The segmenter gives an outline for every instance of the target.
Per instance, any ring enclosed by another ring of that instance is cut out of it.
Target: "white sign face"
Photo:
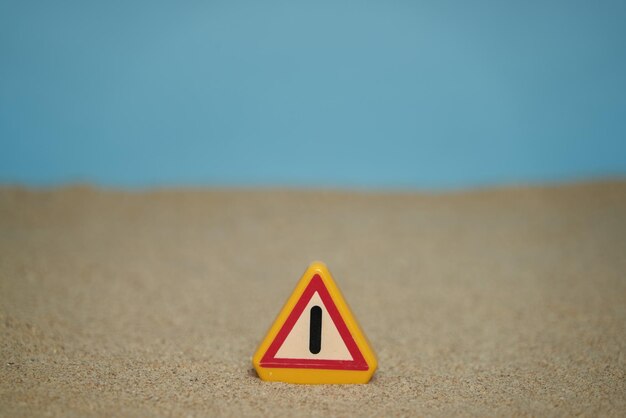
[[[276,353],[275,358],[294,359],[343,360],[351,361],[353,359],[345,343],[319,295],[315,292],[283,343]]]

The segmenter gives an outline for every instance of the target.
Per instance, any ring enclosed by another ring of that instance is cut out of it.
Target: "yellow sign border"
[[[267,333],[254,355],[252,360],[254,368],[261,379],[267,381],[276,381],[303,384],[363,384],[369,382],[377,367],[377,359],[367,339],[358,324],[326,265],[318,261],[311,263],[303,275]],[[363,356],[368,366],[368,370],[342,370],[295,368],[276,368],[262,367],[260,363],[264,355],[276,337],[308,285],[315,275],[319,275],[328,291],[356,344]]]

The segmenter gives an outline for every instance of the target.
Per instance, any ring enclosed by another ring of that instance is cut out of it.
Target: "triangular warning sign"
[[[262,380],[281,381],[295,383],[368,383],[377,366],[376,358],[359,326],[324,263],[316,262],[308,268],[278,316],[253,358],[253,364]]]

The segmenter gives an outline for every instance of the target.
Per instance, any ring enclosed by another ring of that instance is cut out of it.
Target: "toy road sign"
[[[277,381],[307,384],[329,384],[368,383],[377,367],[377,360],[367,340],[356,321],[326,266],[320,262],[313,262],[302,277],[253,357],[253,364],[260,378],[267,381]]]

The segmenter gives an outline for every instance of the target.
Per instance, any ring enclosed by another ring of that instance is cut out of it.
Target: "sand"
[[[127,192],[78,187],[38,191],[5,186],[0,189],[0,417],[59,416],[375,416],[511,416],[626,416],[626,181],[538,188],[518,188],[442,194],[288,191],[184,190]],[[369,385],[305,386],[260,381],[249,360],[310,260],[325,260],[378,355],[379,369]]]

